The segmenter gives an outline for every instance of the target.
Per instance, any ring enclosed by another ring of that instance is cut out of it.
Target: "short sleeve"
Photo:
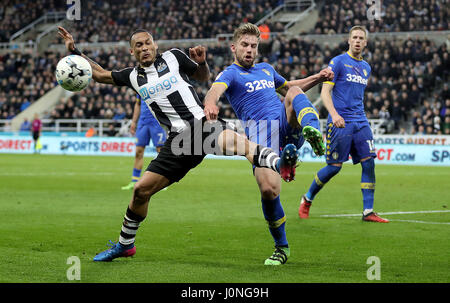
[[[287,84],[287,80],[284,77],[277,73],[275,69],[273,69],[274,75],[275,90],[276,89],[278,89],[286,85]]]
[[[178,49],[173,49],[169,50],[176,58],[179,64],[180,68],[180,70],[189,76],[190,76],[196,72],[198,67],[198,64],[188,57],[185,53]]]
[[[328,68],[332,70],[334,74],[334,76],[333,81],[327,81],[323,82],[325,83],[333,85],[336,83],[334,81],[337,79],[340,72],[341,67],[340,60],[336,57],[329,62]]]
[[[130,68],[126,68],[119,71],[112,71],[111,73],[112,79],[113,77],[114,83],[118,86],[127,86],[132,88],[131,82],[130,79],[130,75],[133,69],[132,67],[128,67]]]
[[[218,74],[215,80],[212,85],[220,84],[225,86],[227,89],[232,85],[234,77],[233,74],[232,70],[224,70],[224,71]]]

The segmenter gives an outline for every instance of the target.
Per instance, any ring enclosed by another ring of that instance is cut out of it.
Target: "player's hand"
[[[136,132],[136,123],[132,122],[130,126],[130,130],[129,128],[130,134],[134,136]]]
[[[206,48],[203,46],[197,46],[193,48],[189,48],[189,54],[191,59],[197,63],[202,63],[206,61]]]
[[[68,51],[71,52],[75,49],[75,45],[73,37],[66,29],[60,26],[58,26],[58,33],[60,37],[64,39],[65,44]]]
[[[339,128],[344,128],[345,126],[345,121],[339,114],[335,114],[337,115],[332,116],[332,121],[335,126]]]
[[[326,69],[322,69],[319,73],[320,82],[328,81],[332,81],[334,77],[334,72],[329,68],[324,68]]]
[[[219,110],[218,106],[216,104],[206,103],[204,107],[204,112],[207,120],[217,120],[218,116]]]

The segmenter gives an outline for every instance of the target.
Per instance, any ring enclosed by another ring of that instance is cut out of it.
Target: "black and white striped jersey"
[[[156,56],[155,61],[150,67],[144,67],[137,66],[133,68],[126,68],[120,71],[112,71],[112,77],[116,85],[121,86],[127,86],[134,89],[146,103],[161,125],[166,126],[169,131],[180,132],[186,128],[186,122],[192,124],[195,119],[200,120],[204,117],[203,106],[191,84],[188,79],[198,68],[198,64],[192,60],[180,50],[174,48]]]

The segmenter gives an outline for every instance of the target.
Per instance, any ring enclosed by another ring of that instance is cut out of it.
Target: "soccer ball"
[[[70,55],[63,58],[58,62],[55,73],[57,81],[63,88],[69,91],[76,92],[81,90],[87,87],[92,78],[92,69],[88,61],[84,58],[80,56],[76,55]]]

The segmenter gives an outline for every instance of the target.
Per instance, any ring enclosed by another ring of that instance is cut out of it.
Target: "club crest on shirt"
[[[366,70],[367,69],[363,69],[364,76],[367,77],[368,73]]]
[[[158,64],[157,68],[156,68],[158,72],[159,73],[160,73],[166,69],[167,69],[167,64],[163,62],[159,63],[161,64]]]

